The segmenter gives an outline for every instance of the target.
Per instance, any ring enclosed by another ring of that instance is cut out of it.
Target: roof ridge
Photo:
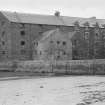
[[[104,25],[105,23],[105,19],[101,19],[91,18],[93,17],[89,18],[77,17],[64,16],[60,16],[58,17],[54,15],[48,15],[40,14],[26,13],[7,11],[1,11],[1,12],[9,21],[18,23],[22,23],[37,24],[43,24],[52,25],[56,25],[71,26],[75,26],[72,24],[76,21],[77,21],[79,22],[81,27],[85,27],[83,25],[83,23],[88,22],[89,22],[91,28],[92,26],[93,28],[93,23],[94,25],[97,21],[99,24],[101,28],[103,23]]]
[[[5,11],[1,10],[0,12],[5,12],[12,13],[23,14],[30,15],[34,15],[47,16],[52,16],[57,17],[54,15],[49,14],[45,14],[33,13],[24,12],[12,11]],[[81,17],[71,16],[67,16],[63,15],[59,17],[66,17],[71,18],[69,17],[74,18],[89,19],[93,19],[91,18],[95,16],[89,17]],[[98,18],[95,20],[99,19],[101,18]]]

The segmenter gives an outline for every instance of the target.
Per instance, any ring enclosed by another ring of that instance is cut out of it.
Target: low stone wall
[[[103,59],[99,59],[97,60],[78,60],[62,61],[14,61],[0,62],[0,70],[3,71],[1,70],[6,71],[19,71],[22,72],[20,71],[24,72],[22,71],[29,72],[44,73],[49,73],[62,74],[60,73],[67,74],[105,74],[105,60]]]
[[[101,59],[97,59],[99,60],[79,60],[63,61],[22,61],[17,63],[17,67],[16,71],[27,71],[32,72],[47,73],[59,73],[74,74],[105,74],[105,60]]]
[[[4,62],[0,62],[0,71],[14,71],[13,64],[14,66],[14,63],[10,61],[4,61],[6,62],[2,61]]]
[[[36,72],[50,72],[50,68],[48,63],[43,62],[39,61],[24,61],[26,62],[22,61],[17,63],[17,67],[16,71],[23,71]]]

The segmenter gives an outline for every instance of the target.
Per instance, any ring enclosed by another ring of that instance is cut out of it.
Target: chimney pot
[[[60,12],[58,11],[56,11],[54,15],[58,17],[60,16]]]

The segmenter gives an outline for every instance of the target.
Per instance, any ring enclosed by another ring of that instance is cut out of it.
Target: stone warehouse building
[[[72,54],[71,52],[69,53],[73,55],[71,56],[73,57],[69,59],[95,59],[93,58],[100,59],[104,59],[105,57],[105,19],[96,19],[95,17],[87,18],[70,17],[64,16],[60,16],[59,12],[57,12],[53,15],[45,15],[31,14],[21,13],[11,12],[1,11],[0,14],[0,61],[7,60],[30,60],[37,59],[39,53],[36,51],[38,45],[39,40],[43,39],[44,35],[43,33],[45,33],[48,31],[54,30],[58,29],[65,33],[71,32],[69,33],[74,33],[70,41],[72,41]],[[61,37],[62,39],[62,34]]]
[[[48,60],[72,60],[72,40],[71,42],[72,37],[74,34],[74,32],[65,32],[61,30],[59,28],[54,30],[48,31],[43,33],[43,38],[42,36],[41,40],[38,41],[37,50],[38,57],[39,59]]]

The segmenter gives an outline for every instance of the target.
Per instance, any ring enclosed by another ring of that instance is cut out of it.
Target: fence
[[[105,74],[105,60],[103,59],[98,59],[94,60],[78,60],[62,61],[15,61],[1,62],[0,65],[0,70],[3,71],[23,71],[27,72],[25,71],[29,72],[48,73],[63,74],[93,74],[91,75],[96,74]]]
[[[67,74],[105,74],[105,60],[103,59],[98,59],[94,60],[78,60],[62,61],[25,61],[19,62],[17,63],[17,67],[16,71],[25,71],[36,72],[45,73],[49,73],[62,74],[60,73]]]

